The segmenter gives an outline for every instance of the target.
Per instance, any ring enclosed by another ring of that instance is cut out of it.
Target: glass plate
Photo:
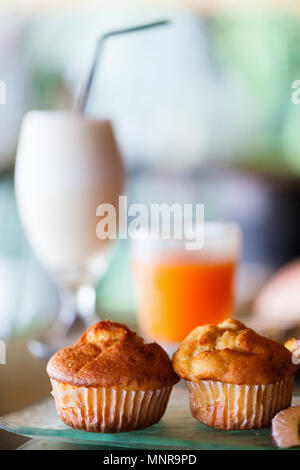
[[[0,417],[0,428],[15,433],[35,438],[83,444],[120,447],[124,448],[147,449],[223,449],[276,449],[271,442],[269,429],[245,431],[226,431],[210,428],[194,420],[190,414],[188,403],[188,391],[180,384],[173,389],[167,410],[162,420],[158,423],[146,429],[123,433],[110,434],[92,433],[72,429],[61,422],[56,414],[54,400],[50,397],[34,405],[17,412]],[[293,404],[300,404],[300,397],[294,397]]]

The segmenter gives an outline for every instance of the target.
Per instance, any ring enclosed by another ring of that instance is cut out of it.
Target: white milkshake
[[[108,241],[98,239],[96,235],[96,226],[99,219],[96,215],[96,207],[103,202],[113,204],[117,210],[118,198],[122,190],[124,179],[124,169],[109,121],[90,119],[76,114],[60,112],[44,112],[32,111],[26,117],[22,127],[17,156],[15,179],[17,203],[24,228],[33,249],[45,267],[57,276],[71,282],[91,281],[102,272],[106,256]]]

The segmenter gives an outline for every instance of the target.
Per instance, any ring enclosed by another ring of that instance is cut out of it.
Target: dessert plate
[[[252,450],[277,449],[271,444],[270,429],[243,431],[227,431],[212,429],[194,420],[189,412],[188,395],[187,389],[180,384],[173,388],[167,410],[162,420],[158,423],[146,429],[123,433],[111,434],[91,433],[72,429],[61,422],[56,414],[54,401],[52,397],[47,398],[40,402],[20,411],[6,415],[0,418],[0,429],[34,438],[81,444],[85,444],[102,446],[141,449],[221,449]],[[300,396],[293,398],[293,405],[300,405]]]

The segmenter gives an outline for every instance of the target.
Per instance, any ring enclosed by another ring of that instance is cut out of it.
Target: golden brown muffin
[[[209,324],[195,328],[187,337],[174,355],[173,360],[173,368],[178,375],[186,380],[190,393],[191,412],[195,418],[211,426],[227,429],[249,429],[269,426],[274,415],[282,409],[290,405],[291,401],[293,381],[297,366],[292,363],[290,351],[280,344],[259,335],[239,321],[229,319],[218,325]]]
[[[58,414],[65,423],[75,428],[98,432],[115,432],[143,428],[155,423],[160,420],[166,408],[171,389],[178,379],[172,368],[171,362],[165,351],[157,343],[145,344],[143,340],[124,325],[109,321],[102,321],[89,328],[76,344],[58,352],[48,361],[47,372],[51,380]]]

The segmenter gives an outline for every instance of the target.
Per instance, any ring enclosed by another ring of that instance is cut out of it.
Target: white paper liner
[[[204,380],[197,382],[186,382],[190,392],[190,404],[191,412],[194,418],[212,427],[224,429],[251,429],[269,427],[272,419],[279,411],[290,406],[292,398],[292,392],[294,377],[290,376],[273,384],[261,385],[239,385],[224,383],[218,381],[208,380]]]
[[[144,428],[158,422],[164,414],[172,387],[166,387],[154,390],[130,390],[114,387],[75,387],[67,384],[63,384],[51,379],[56,406],[58,414],[63,421],[68,425],[74,428],[94,432],[118,432]]]

